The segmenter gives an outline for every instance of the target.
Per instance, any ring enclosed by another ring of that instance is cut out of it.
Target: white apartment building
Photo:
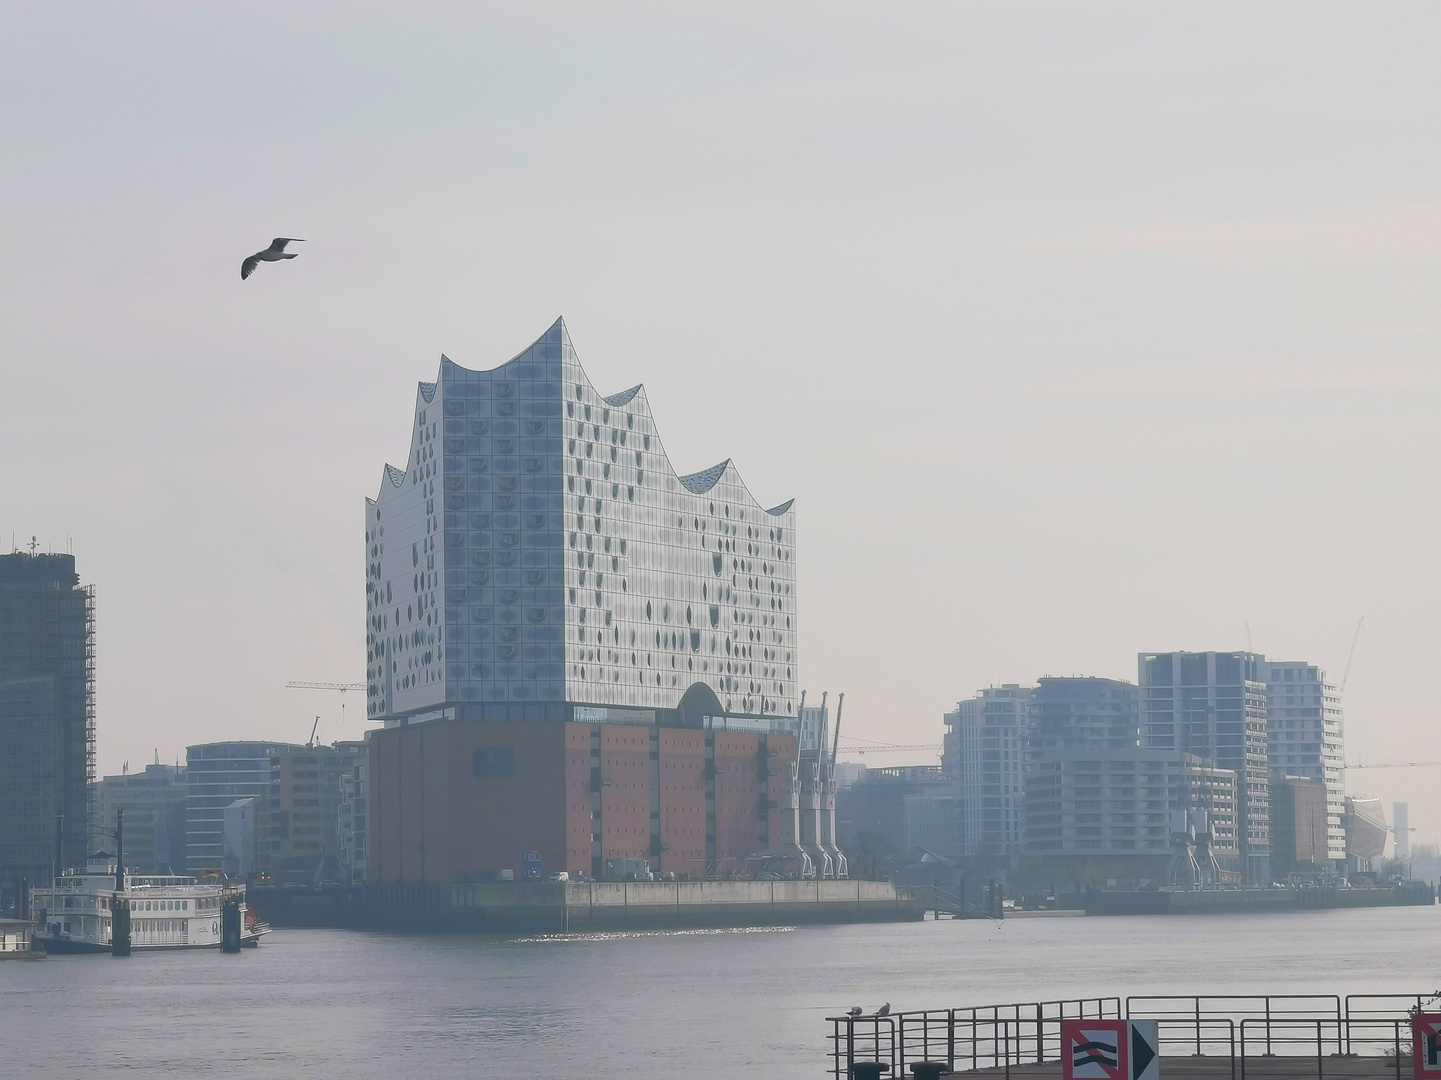
[[[958,703],[954,711],[943,716],[947,729],[943,761],[944,775],[956,784],[959,798],[959,854],[970,857],[1020,854],[1023,822],[1023,782],[1025,743],[1028,726],[1028,703],[1035,689],[1013,683],[981,690],[975,697]]]
[[[1320,667],[1300,661],[1268,661],[1261,664],[1268,697],[1268,755],[1271,771],[1278,775],[1307,777],[1324,781],[1327,794],[1327,858],[1341,865],[1346,857],[1344,822],[1344,738],[1341,702],[1338,689],[1326,680],[1326,673]]]

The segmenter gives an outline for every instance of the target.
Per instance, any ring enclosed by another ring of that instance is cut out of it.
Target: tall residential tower
[[[1261,665],[1267,687],[1269,765],[1274,779],[1292,776],[1321,781],[1325,787],[1325,812],[1326,832],[1322,859],[1343,868],[1346,856],[1344,824],[1344,730],[1339,689],[1327,681],[1325,670],[1303,661],[1268,661]]]
[[[90,785],[95,773],[94,590],[79,585],[73,555],[37,554],[32,551],[0,555],[0,891],[12,893],[21,878],[47,885],[53,869],[84,865],[90,826]],[[56,847],[63,818],[63,841]]]
[[[1141,653],[1138,660],[1141,703],[1141,741],[1143,748],[1191,755],[1211,767],[1237,773],[1237,824],[1239,857],[1229,865],[1221,859],[1221,870],[1239,873],[1247,883],[1269,884],[1269,816],[1268,717],[1264,657],[1251,652]],[[1205,806],[1186,809],[1205,811]]]

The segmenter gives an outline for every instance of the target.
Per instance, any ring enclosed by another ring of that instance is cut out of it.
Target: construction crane
[[[344,730],[345,693],[349,691],[363,691],[367,689],[367,683],[346,683],[303,681],[290,681],[285,688],[310,689],[332,691],[341,693],[341,729]],[[306,745],[314,745],[315,729],[313,728],[311,742]],[[315,727],[318,727],[319,718],[317,715]]]
[[[1344,695],[1360,634],[1364,624],[1364,617],[1360,617],[1353,638],[1342,680],[1338,690],[1338,696]]]
[[[1344,770],[1386,768],[1402,768],[1436,766],[1441,765],[1441,761],[1417,761],[1413,762],[1389,762],[1343,765]]]
[[[861,745],[849,745],[845,748],[850,752],[862,754],[869,752],[920,752],[925,751],[940,753],[942,749],[941,744],[895,744],[865,742]]]

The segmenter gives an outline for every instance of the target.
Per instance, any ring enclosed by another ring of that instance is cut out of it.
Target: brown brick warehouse
[[[436,721],[374,732],[370,741],[371,808],[375,824],[369,880],[380,882],[445,882],[494,880],[503,869],[519,870],[528,851],[539,852],[543,869],[603,878],[609,860],[645,859],[657,873],[696,876],[739,874],[750,855],[794,842],[783,806],[789,766],[796,754],[795,734],[704,730],[616,724]]]

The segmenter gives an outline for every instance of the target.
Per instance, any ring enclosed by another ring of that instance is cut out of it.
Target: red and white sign
[[[1062,1080],[1128,1080],[1127,1055],[1127,1025],[1125,1020],[1062,1020]]]
[[[1441,1014],[1423,1014],[1414,1015],[1412,1022],[1413,1036],[1414,1074],[1415,1080],[1441,1080]]]
[[[1160,1080],[1160,1049],[1156,1022],[1143,1020],[1062,1020],[1062,1080]]]

